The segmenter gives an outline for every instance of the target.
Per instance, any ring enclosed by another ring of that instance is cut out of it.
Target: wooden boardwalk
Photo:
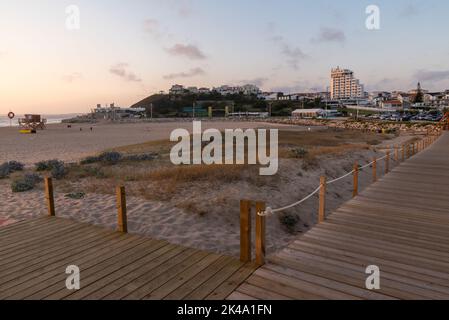
[[[236,289],[255,269],[254,263],[241,263],[238,259],[171,244],[166,242],[109,230],[103,228],[54,217],[44,217],[32,220],[20,222],[0,229],[0,299],[168,299],[224,299]],[[66,268],[70,265],[77,265],[81,271],[81,289],[77,291],[69,291],[66,287]]]
[[[259,269],[250,277],[231,295],[228,299],[449,299],[449,133],[445,132],[432,146],[411,158],[327,217],[326,221],[299,238],[282,251],[268,258],[268,263]],[[366,268],[373,264],[380,268],[380,290],[367,290],[365,284],[367,277]]]

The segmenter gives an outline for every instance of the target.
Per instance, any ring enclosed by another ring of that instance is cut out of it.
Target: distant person
[[[80,132],[81,131],[84,129],[80,128]]]
[[[67,128],[72,128],[72,125],[67,125]]]
[[[93,131],[93,127],[90,127],[90,131]]]

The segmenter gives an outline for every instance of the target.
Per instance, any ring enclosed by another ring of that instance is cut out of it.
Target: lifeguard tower
[[[19,125],[21,130],[34,130],[34,131],[38,129],[44,130],[46,126],[47,120],[42,118],[41,115],[37,115],[27,114],[22,118],[18,119]]]

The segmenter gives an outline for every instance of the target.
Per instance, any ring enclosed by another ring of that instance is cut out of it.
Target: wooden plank
[[[130,282],[104,297],[104,299],[109,300],[114,300],[123,299],[130,296],[146,284],[151,282],[159,276],[167,272],[173,267],[178,265],[192,257],[196,253],[198,253],[198,250],[182,248],[184,249],[180,253],[173,257],[162,265],[152,269],[152,271],[145,273],[134,279]],[[139,291],[135,295],[139,295]]]
[[[216,261],[221,257],[216,254],[209,254],[190,267],[186,269],[176,277],[171,279],[161,286],[149,294],[145,296],[145,299],[154,300],[161,300],[176,290]]]
[[[179,287],[174,291],[167,295],[164,299],[169,300],[180,300],[186,297],[190,293],[223,269],[227,264],[232,263],[230,262],[235,260],[232,257],[222,256],[190,280]]]
[[[250,295],[257,298],[257,299],[272,300],[293,300],[290,297],[276,293],[268,289],[259,287],[250,283],[245,283],[239,287],[238,292],[240,292],[246,295]],[[254,282],[259,278],[255,277],[254,276],[253,280]]]
[[[137,268],[130,272],[124,273],[117,279],[113,282],[110,282],[105,286],[91,293],[84,297],[84,299],[91,300],[96,300],[103,299],[107,296],[111,294],[122,287],[132,282],[139,277],[147,273],[151,273],[153,269],[161,265],[170,259],[174,257],[187,249],[182,247],[170,244],[168,244],[150,254],[141,260],[142,265],[137,265]]]
[[[82,290],[75,292],[66,298],[72,300],[77,300],[84,299],[88,296],[108,286],[109,284],[114,283],[129,273],[132,273],[149,263],[155,258],[166,252],[165,246],[167,246],[167,243],[163,241],[152,241],[152,244],[148,247],[145,248],[144,255],[142,259],[138,259],[132,263],[125,266],[99,279],[87,286],[83,286]]]
[[[147,250],[150,250],[156,243],[152,240],[147,240],[143,238],[138,240],[141,241],[125,251],[120,252],[110,259],[103,261],[88,269],[87,270],[83,269],[83,266],[79,266],[83,275],[83,288],[86,288],[97,281],[122,268],[130,264],[131,264],[145,256]],[[58,300],[65,299],[74,293],[73,291],[69,291],[64,285],[57,285],[50,290],[46,289],[44,299],[49,300]]]
[[[210,296],[211,301],[214,295],[217,296],[214,293],[220,285],[226,282],[238,269],[244,265],[244,264],[239,261],[233,261],[227,265],[216,274],[194,290],[185,297],[185,300],[200,300],[205,299]]]
[[[233,292],[227,299],[228,300],[242,301],[257,300],[257,298],[247,295],[237,291]]]
[[[145,239],[137,237],[131,237],[125,240],[126,242],[123,246],[119,245],[110,249],[108,253],[102,256],[89,261],[88,265],[81,264],[79,266],[83,275],[83,278],[95,273],[99,270],[103,270],[103,274],[107,272],[106,267],[110,267],[119,261],[126,260],[129,254],[132,254],[135,247],[145,242]],[[64,267],[57,275],[38,284],[27,290],[28,294],[25,299],[43,299],[54,294],[56,295],[52,299],[58,299],[58,296],[63,296],[73,293],[66,290],[65,283],[66,276]]]
[[[257,265],[252,263],[246,263],[248,264],[241,265],[229,278],[225,280],[220,284],[206,297],[206,300],[222,300],[229,296],[238,286],[242,283],[257,269]]]
[[[206,257],[208,253],[201,251],[196,251],[193,255],[189,256],[189,258],[174,266],[168,269],[164,269],[162,273],[150,281],[145,283],[137,289],[132,292],[125,297],[124,300],[130,300],[143,299],[149,294],[156,289],[160,287],[170,280],[190,267]]]
[[[0,286],[0,299],[11,295],[33,286],[48,279],[52,278],[60,273],[60,270],[74,261],[81,264],[90,259],[100,257],[105,253],[109,252],[110,248],[124,239],[124,237],[114,233],[111,234],[102,238],[98,238],[93,242],[86,243],[86,246],[81,246],[79,253],[73,252],[30,266],[25,267],[21,272],[19,276],[13,274],[2,279],[2,283]]]

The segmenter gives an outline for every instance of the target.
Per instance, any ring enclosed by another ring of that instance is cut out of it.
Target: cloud
[[[419,11],[419,10],[414,4],[408,3],[400,12],[400,16],[405,17],[409,17],[418,15]]]
[[[424,81],[435,82],[449,79],[449,70],[434,71],[428,70],[419,70],[415,73],[414,77],[420,81]]]
[[[251,80],[243,80],[238,82],[241,84],[251,84],[255,85],[259,87],[261,87],[270,79],[262,77],[258,77]]]
[[[298,47],[292,47],[285,43],[282,45],[282,49],[281,53],[287,58],[287,62],[292,68],[296,70],[299,69],[299,62],[302,60],[307,58],[307,55]]]
[[[159,38],[161,36],[160,25],[159,21],[155,19],[146,19],[143,24],[144,32],[150,35],[155,38]]]
[[[190,69],[190,70],[186,72],[174,73],[163,76],[164,79],[168,80],[172,80],[178,78],[188,78],[203,75],[205,74],[205,71],[201,68],[197,67],[197,68]]]
[[[72,83],[83,78],[83,75],[81,73],[75,72],[74,73],[66,74],[62,76],[62,80],[68,83]]]
[[[132,72],[131,72],[127,70],[129,66],[127,63],[119,63],[109,68],[110,73],[122,78],[127,81],[132,82],[140,82],[143,80],[142,79]]]
[[[317,37],[313,38],[312,37],[312,42],[332,42],[343,43],[346,41],[346,37],[345,33],[341,30],[334,28],[329,28],[325,27],[327,28],[321,28],[319,33]]]
[[[179,7],[177,11],[179,16],[183,18],[185,18],[190,17],[193,13],[193,5],[191,1],[182,1],[179,3]]]
[[[299,68],[299,64],[301,60],[308,58],[308,55],[303,52],[301,48],[297,47],[293,47],[285,40],[283,36],[276,34],[269,36],[268,40],[274,43],[280,47],[281,54],[286,58],[286,61],[289,66],[297,71]],[[276,29],[276,25],[273,23],[268,23],[267,26],[268,33],[272,33]]]
[[[315,92],[326,91],[324,90],[322,85],[305,80],[299,80],[301,81],[296,81],[289,85],[271,87],[270,91],[273,92],[296,93],[301,93],[308,92],[310,93]]]
[[[187,45],[177,43],[173,47],[165,49],[168,53],[174,56],[183,56],[188,58],[192,60],[202,60],[207,59],[205,55],[197,46],[189,44]]]
[[[370,91],[379,91],[381,90],[390,91],[396,87],[400,87],[399,86],[400,79],[396,78],[392,78],[384,77],[378,81],[371,83],[366,83],[365,86],[365,90],[369,92]],[[375,78],[375,76],[372,76],[368,78]]]

